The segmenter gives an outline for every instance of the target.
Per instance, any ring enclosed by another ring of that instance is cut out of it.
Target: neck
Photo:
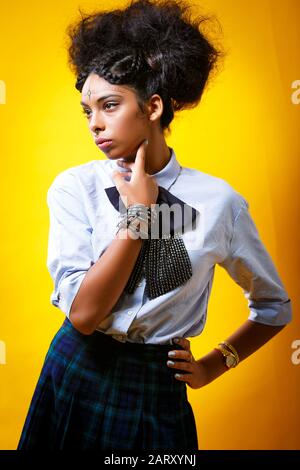
[[[157,136],[150,136],[148,139],[148,144],[146,148],[145,163],[145,172],[151,175],[156,173],[162,170],[166,166],[169,161],[171,157],[171,151],[167,145],[163,136],[155,137]],[[131,155],[123,159],[125,159],[128,162],[134,162],[136,155]]]
[[[150,175],[154,174],[162,170],[168,163],[171,157],[171,152],[166,143],[164,147],[156,148],[149,143],[146,149],[145,168],[146,173]]]

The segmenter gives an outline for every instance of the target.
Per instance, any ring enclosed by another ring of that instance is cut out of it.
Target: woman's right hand
[[[138,148],[134,163],[128,163],[132,169],[131,171],[123,172],[114,171],[112,177],[122,200],[122,201],[127,209],[129,205],[140,203],[138,204],[143,204],[148,207],[151,207],[151,204],[156,204],[158,193],[158,186],[155,179],[145,172],[146,141],[143,141]],[[130,175],[131,177],[130,181],[126,181],[124,178]]]

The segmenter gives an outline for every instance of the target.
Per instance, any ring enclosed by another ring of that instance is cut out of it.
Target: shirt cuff
[[[76,295],[85,276],[86,272],[79,271],[81,272],[76,272],[70,275],[65,278],[60,282],[58,290],[53,292],[51,295],[50,300],[52,304],[60,309],[69,319],[71,307]]]
[[[250,310],[250,314],[248,319],[256,322],[272,326],[282,326],[291,322],[292,318],[292,313],[291,300],[289,299],[284,301],[279,302],[257,301],[250,301],[248,304]]]

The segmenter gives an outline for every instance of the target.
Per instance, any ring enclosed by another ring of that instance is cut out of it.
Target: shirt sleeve
[[[49,208],[49,215],[50,219],[48,245],[47,263],[47,267],[54,283],[54,289],[50,297],[50,302],[57,307],[69,317],[72,304],[86,273],[93,263],[93,252],[91,240],[92,227],[90,225],[84,206],[82,199],[78,193],[75,177],[71,174],[64,175],[62,172],[54,181],[48,190],[47,195],[47,204]]]
[[[252,218],[249,212],[249,203],[243,198],[242,198],[240,207],[233,224],[233,232],[228,255],[219,265],[225,269],[235,282],[243,288],[244,294],[248,301],[248,305],[250,312],[248,319],[262,324],[278,326],[288,324],[292,319],[292,315],[291,302],[270,256],[260,238],[258,231]]]

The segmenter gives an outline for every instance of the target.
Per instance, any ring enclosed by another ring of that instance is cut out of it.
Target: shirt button
[[[126,313],[130,316],[134,313],[132,310],[130,310]]]
[[[124,335],[115,335],[115,338],[120,341],[124,341],[125,337]]]

